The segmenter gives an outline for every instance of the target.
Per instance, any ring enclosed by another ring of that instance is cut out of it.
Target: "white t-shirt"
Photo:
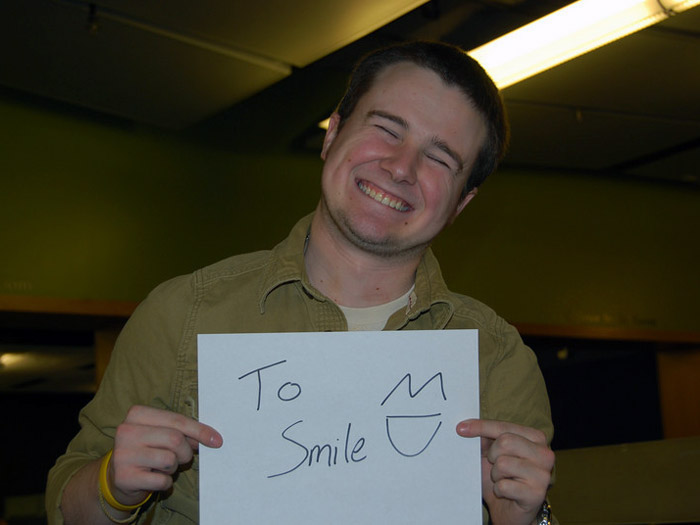
[[[355,308],[338,305],[345,316],[347,321],[349,331],[375,331],[382,330],[391,316],[401,308],[408,305],[414,290],[413,285],[405,294],[396,299],[384,304],[368,307]]]

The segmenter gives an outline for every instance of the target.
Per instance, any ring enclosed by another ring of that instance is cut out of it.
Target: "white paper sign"
[[[199,419],[220,431],[225,441],[221,449],[200,448],[200,524],[388,524],[481,523],[480,448],[478,439],[466,439],[456,435],[455,426],[460,420],[479,416],[477,330],[449,330],[439,331],[291,333],[275,334],[225,334],[198,335]]]

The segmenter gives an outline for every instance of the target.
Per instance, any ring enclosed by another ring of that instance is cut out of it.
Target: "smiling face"
[[[389,66],[378,74],[371,89],[359,100],[353,112],[339,128],[339,115],[333,114],[324,143],[322,157],[325,162],[322,177],[321,218],[329,228],[357,247],[367,252],[384,256],[411,255],[422,252],[446,225],[451,223],[475,194],[475,190],[460,201],[460,195],[472,165],[485,139],[486,133],[482,117],[458,88],[446,85],[436,73],[408,61]]]

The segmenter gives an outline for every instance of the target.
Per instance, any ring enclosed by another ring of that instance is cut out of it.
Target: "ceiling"
[[[217,0],[150,2],[139,0],[10,0],[0,3],[0,86],[5,86],[0,95],[32,97],[37,101],[49,100],[150,125],[249,152],[318,151],[322,135],[315,124],[330,114],[344,87],[350,67],[361,54],[380,45],[414,38],[439,39],[470,49],[567,4],[570,0],[376,0],[268,0],[258,3]],[[607,176],[652,178],[700,187],[700,7],[503,90],[512,123],[512,143],[505,165],[521,168],[572,170]]]
[[[143,125],[249,153],[309,152],[318,155],[323,134],[316,124],[329,115],[342,92],[350,68],[360,55],[378,46],[411,39],[436,39],[472,48],[568,4],[570,0],[337,0],[270,0],[248,3],[220,0],[145,2],[141,0],[103,0],[90,3],[79,0],[6,0],[0,3],[0,96],[43,107]],[[685,186],[695,192],[700,186],[700,7],[503,90],[512,125],[512,142],[505,164],[513,168],[572,171],[627,180],[642,178]],[[92,388],[92,344],[73,344],[23,347],[27,365],[12,376],[3,373],[0,391],[20,386],[32,390],[50,388],[35,379],[50,376],[59,384]],[[0,353],[20,352],[13,344],[1,340]],[[71,356],[60,363],[50,356]]]

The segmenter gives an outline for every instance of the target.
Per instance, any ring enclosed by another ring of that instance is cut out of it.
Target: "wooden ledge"
[[[560,522],[572,525],[592,525],[670,523],[697,523],[700,515],[700,500],[697,496],[697,474],[700,470],[700,437],[625,444],[557,451],[557,479],[549,494],[553,510]]]
[[[135,301],[122,301],[87,299],[62,298],[14,295],[0,295],[0,312],[38,314],[72,315],[85,316],[128,318],[139,303]]]
[[[700,343],[700,332],[692,331],[675,331],[651,329],[645,329],[622,327],[549,325],[529,323],[519,323],[513,323],[522,336],[533,336],[590,339],[618,340],[623,341],[641,341],[665,343]]]
[[[17,295],[0,295],[0,313],[85,316],[94,317],[129,318],[138,304],[138,301],[126,301],[46,297]],[[663,343],[700,343],[700,331],[675,331],[621,327],[553,325],[513,322],[515,326],[522,335],[528,336],[635,341],[649,341]]]

